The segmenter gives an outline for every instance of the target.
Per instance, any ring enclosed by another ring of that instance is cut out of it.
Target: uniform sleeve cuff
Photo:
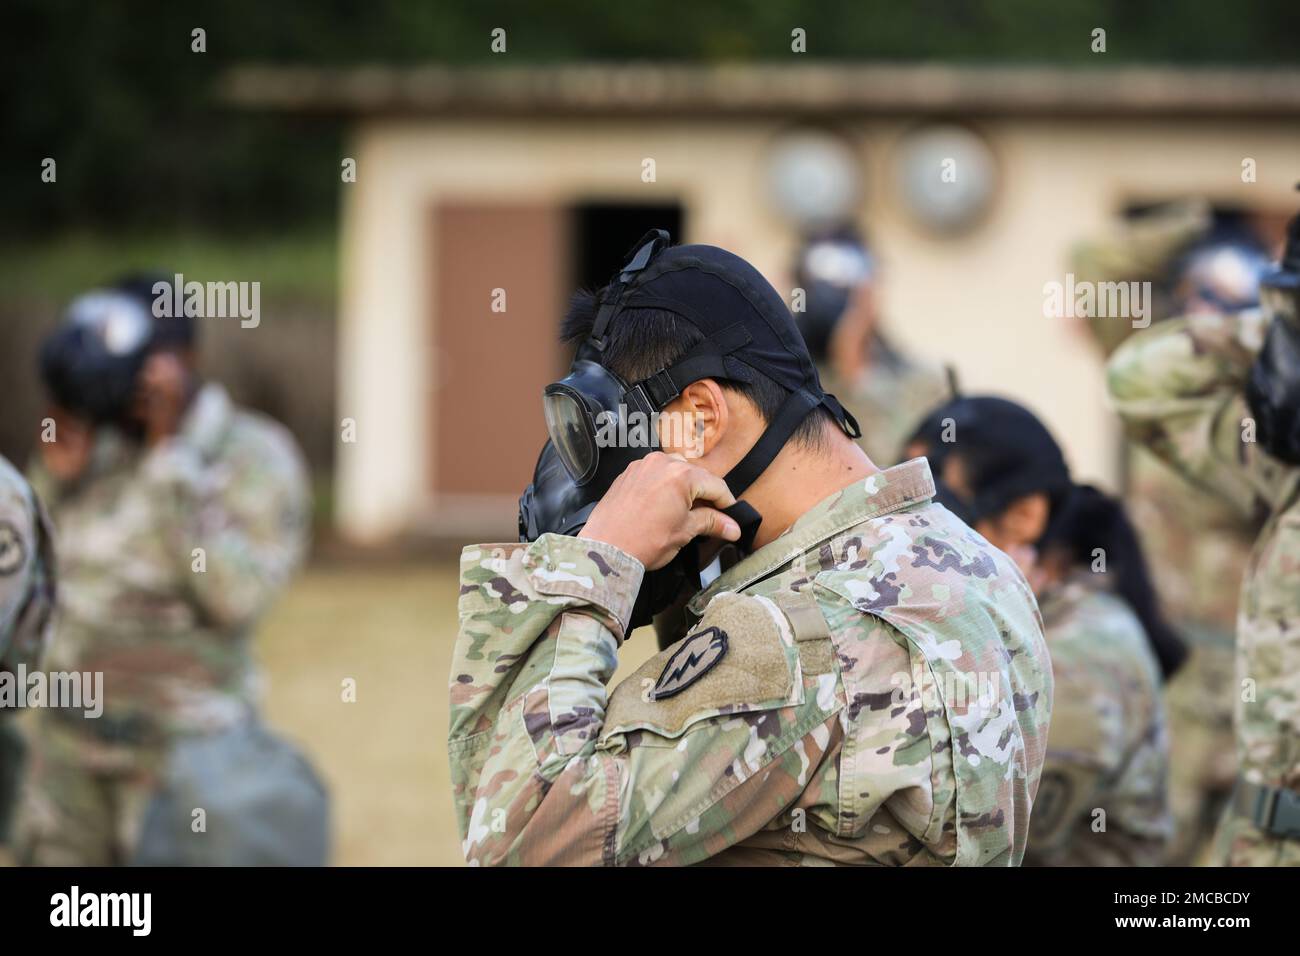
[[[547,533],[528,546],[524,561],[531,585],[540,594],[570,596],[594,605],[607,612],[620,628],[620,641],[627,631],[633,607],[644,575],[644,568],[639,560],[616,547],[605,542]]]

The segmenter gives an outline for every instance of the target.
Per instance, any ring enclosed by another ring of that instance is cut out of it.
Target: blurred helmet
[[[155,328],[153,342],[153,348],[191,348],[197,343],[197,322],[179,302],[168,308],[154,308],[163,296],[170,298],[175,294],[174,277],[160,272],[142,272],[122,276],[111,285],[113,290],[125,293],[138,299],[152,315]],[[155,291],[164,286],[164,292]]]
[[[796,323],[814,360],[821,362],[826,357],[830,338],[836,324],[847,308],[854,289],[874,276],[875,262],[870,252],[858,236],[850,230],[807,238],[798,254],[795,271],[797,285],[805,291],[804,310],[794,312]]]
[[[118,422],[125,416],[131,402],[136,380],[154,339],[155,324],[147,303],[134,295],[114,289],[102,289],[85,293],[70,304],[61,323],[43,342],[40,353],[40,369],[43,382],[56,403],[97,423]]]
[[[1234,239],[1213,239],[1196,245],[1183,256],[1175,268],[1173,289],[1175,313],[1210,312],[1230,313],[1257,306],[1259,302],[1260,281],[1271,264],[1265,250],[1248,240]]]

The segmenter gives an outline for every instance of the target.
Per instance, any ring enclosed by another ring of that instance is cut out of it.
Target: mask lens
[[[594,426],[584,405],[578,397],[566,389],[551,387],[544,395],[544,413],[549,436],[571,478],[580,484],[590,479],[595,471],[597,463],[597,452],[594,433]]]

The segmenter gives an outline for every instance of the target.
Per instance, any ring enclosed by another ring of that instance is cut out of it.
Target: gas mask
[[[632,257],[602,295],[592,332],[578,349],[568,375],[544,389],[543,404],[549,439],[540,454],[532,481],[520,499],[519,539],[532,542],[545,533],[576,535],[615,479],[632,463],[659,448],[658,414],[689,385],[703,378],[750,382],[758,371],[784,386],[789,395],[750,452],[723,478],[738,502],[726,511],[742,528],[739,552],[747,553],[762,517],[740,496],[773,460],[792,432],[820,403],[849,435],[859,437],[857,422],[829,395],[822,392],[810,356],[783,301],[752,266],[730,253],[708,246],[672,247],[667,232],[654,229],[640,240]],[[639,382],[627,382],[603,363],[611,321],[629,307],[669,311],[697,328],[705,338],[672,363]],[[632,613],[631,628],[643,625],[700,587],[699,539],[685,546],[667,566],[646,573]]]
[[[1289,223],[1287,241],[1279,267],[1261,281],[1260,305],[1270,320],[1263,347],[1251,369],[1246,388],[1246,399],[1256,422],[1258,442],[1273,456],[1292,465],[1300,465],[1300,215]]]

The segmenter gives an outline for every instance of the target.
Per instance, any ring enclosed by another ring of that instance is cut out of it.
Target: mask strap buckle
[[[648,378],[636,384],[624,392],[624,400],[631,408],[630,410],[639,412],[648,419],[658,412],[681,392],[673,382],[666,370],[661,370]],[[659,396],[666,396],[661,401]]]
[[[723,330],[710,339],[706,339],[672,365],[661,369],[629,387],[625,393],[627,399],[644,412],[659,411],[681,394],[683,387],[678,382],[688,384],[706,377],[722,378],[735,377],[726,364],[726,356],[751,341],[748,331],[739,323]],[[638,300],[634,304],[644,304]]]
[[[667,231],[662,229],[652,229],[643,235],[636,245],[636,251],[620,272],[618,279],[602,301],[588,341],[599,351],[603,351],[606,344],[606,332],[610,322],[622,307],[632,281],[637,274],[645,269],[657,253],[670,244],[671,239]]]

